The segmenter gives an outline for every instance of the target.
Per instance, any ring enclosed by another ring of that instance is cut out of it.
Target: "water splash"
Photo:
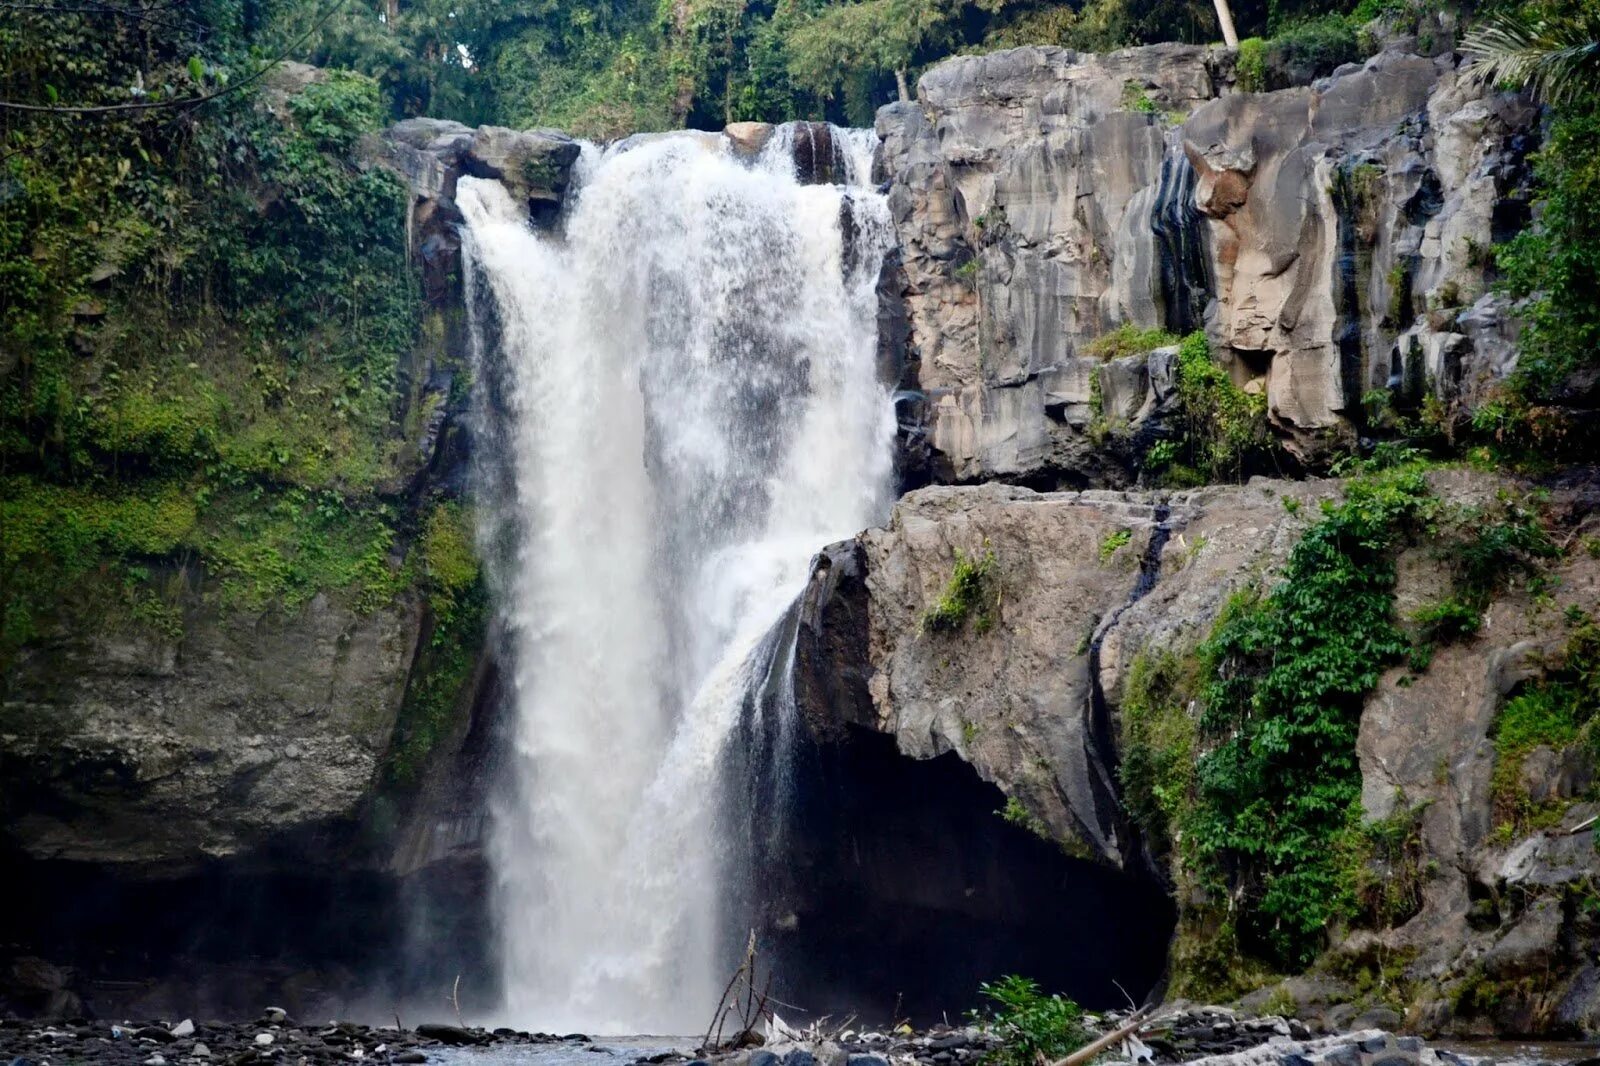
[[[659,138],[621,150],[586,150],[561,235],[536,234],[499,183],[463,178],[460,185],[485,447],[481,536],[505,622],[515,704],[513,779],[494,812],[491,842],[507,1022],[550,1030],[683,1032],[703,1025],[720,990],[731,833],[726,746],[767,666],[772,628],[804,585],[812,552],[883,517],[888,501],[894,426],[889,391],[875,377],[875,282],[893,231],[882,199],[864,189],[798,185],[791,169],[742,163],[693,136]]]

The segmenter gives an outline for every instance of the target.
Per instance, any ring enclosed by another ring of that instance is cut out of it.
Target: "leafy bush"
[[[1423,639],[1429,641],[1448,641],[1461,639],[1477,632],[1481,624],[1482,608],[1455,596],[1418,608],[1411,619],[1420,626]]]
[[[923,614],[920,627],[927,632],[948,633],[962,629],[969,617],[975,616],[975,627],[980,633],[988,630],[995,621],[994,613],[998,605],[997,564],[995,553],[986,547],[983,556],[971,557],[956,548],[952,574],[939,600]]]
[[[1247,92],[1263,92],[1266,87],[1266,43],[1261,37],[1249,37],[1239,42],[1236,66],[1237,85],[1240,90]]]
[[[1200,734],[1211,747],[1197,762],[1197,799],[1189,831],[1194,860],[1234,887],[1240,940],[1247,949],[1280,966],[1302,967],[1316,955],[1341,904],[1342,880],[1329,843],[1342,828],[1361,784],[1354,746],[1361,702],[1387,664],[1403,658],[1410,645],[1393,618],[1394,551],[1407,531],[1426,523],[1435,507],[1420,469],[1405,467],[1352,479],[1341,503],[1329,505],[1292,551],[1283,579],[1267,597],[1239,596],[1227,606],[1202,652],[1207,674]]]
[[[1361,51],[1353,21],[1342,14],[1330,13],[1322,16],[1293,22],[1280,29],[1271,41],[1271,47],[1281,54],[1281,61],[1290,68],[1309,69],[1319,76],[1329,73],[1341,65],[1361,59]]]
[[[1206,334],[1196,330],[1180,343],[1176,372],[1181,424],[1181,448],[1186,465],[1199,472],[1206,481],[1242,478],[1249,462],[1271,454],[1271,440],[1267,426],[1265,394],[1249,394],[1234,384],[1226,371],[1212,360]]]
[[[1132,531],[1128,529],[1120,529],[1107,534],[1099,546],[1099,556],[1102,564],[1108,562],[1120,549],[1128,544],[1132,538]]]
[[[1082,1010],[1075,1002],[1058,994],[1046,995],[1034,980],[1015,975],[1008,975],[993,983],[983,982],[978,990],[992,1005],[972,1012],[973,1020],[988,1028],[1003,1041],[1001,1047],[989,1054],[985,1061],[1001,1066],[1035,1066],[1039,1060],[1050,1061],[1066,1056],[1089,1042],[1091,1034],[1084,1023]]]
[[[996,812],[1006,822],[1024,829],[1044,839],[1050,839],[1050,835],[1044,823],[1030,811],[1014,796],[1008,796],[1004,807]]]
[[[1127,110],[1145,114],[1155,114],[1159,112],[1159,105],[1144,87],[1133,81],[1129,81],[1124,86],[1121,102],[1122,107]]]

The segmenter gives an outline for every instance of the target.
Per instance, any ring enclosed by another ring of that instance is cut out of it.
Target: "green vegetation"
[[[1542,676],[1524,683],[1502,707],[1491,730],[1496,753],[1492,792],[1497,826],[1507,838],[1557,822],[1568,804],[1557,799],[1539,805],[1531,800],[1521,785],[1522,764],[1535,748],[1545,746],[1559,753],[1575,745],[1583,745],[1590,759],[1600,757],[1600,735],[1595,730],[1596,711],[1600,709],[1600,624],[1579,610],[1568,617],[1569,636],[1561,655],[1547,666]]]
[[[1334,835],[1332,846],[1343,898],[1344,917],[1358,924],[1378,929],[1391,928],[1408,920],[1421,909],[1423,885],[1428,874],[1422,855],[1421,826],[1425,805],[1407,806],[1398,799],[1393,813],[1381,820],[1365,821],[1360,801],[1351,802],[1345,827]]]
[[[1125,84],[1121,102],[1124,109],[1146,114],[1156,114],[1160,112],[1160,106],[1144,87],[1134,82],[1130,81]]]
[[[1084,1022],[1082,1009],[1071,1000],[1057,994],[1046,995],[1034,980],[1009,974],[994,983],[983,982],[978,990],[991,1005],[972,1012],[972,1020],[988,1029],[1001,1039],[1002,1046],[988,1055],[984,1060],[997,1066],[1035,1066],[1038,1061],[1054,1061],[1087,1044],[1093,1035]]]
[[[1267,423],[1265,394],[1247,392],[1234,384],[1227,371],[1213,360],[1205,333],[1197,331],[1180,341],[1176,374],[1180,409],[1177,440],[1161,442],[1147,454],[1144,468],[1174,487],[1226,480],[1242,480],[1252,467],[1267,465],[1275,453]]]
[[[1109,562],[1116,552],[1129,543],[1132,538],[1132,531],[1128,529],[1120,529],[1107,534],[1099,546],[1099,556],[1102,564]]]
[[[1418,609],[1413,615],[1423,647],[1463,639],[1478,631],[1483,613],[1493,595],[1519,578],[1531,584],[1540,582],[1540,564],[1560,553],[1532,510],[1505,494],[1489,506],[1454,507],[1440,513],[1440,559],[1450,567],[1452,590],[1446,597]]]
[[[1239,43],[1236,70],[1237,83],[1240,90],[1247,92],[1260,92],[1266,90],[1266,42],[1260,37],[1243,38]]]
[[[1317,954],[1343,892],[1330,842],[1341,829],[1360,788],[1354,738],[1362,700],[1386,665],[1402,658],[1410,646],[1393,617],[1394,552],[1407,533],[1425,525],[1436,507],[1419,468],[1407,466],[1351,479],[1343,502],[1328,505],[1292,552],[1282,581],[1267,597],[1238,596],[1228,605],[1201,653],[1208,666],[1201,731],[1213,747],[1198,760],[1198,802],[1189,828],[1197,858],[1242,889],[1238,920],[1242,944],[1271,963],[1303,967]]]
[[[1600,358],[1600,215],[1600,68],[1594,60],[1600,27],[1593,5],[1580,0],[1532,0],[1501,10],[1474,28],[1462,42],[1462,51],[1478,59],[1478,75],[1495,83],[1528,87],[1554,108],[1548,139],[1533,160],[1541,201],[1534,210],[1537,222],[1491,252],[1504,290],[1524,301],[1517,370],[1498,403],[1484,406],[1474,413],[1473,428],[1488,441],[1494,458],[1502,462],[1583,453],[1591,439],[1576,432],[1564,405],[1570,401],[1571,383]]]
[[[1141,651],[1131,662],[1120,707],[1123,735],[1119,772],[1127,810],[1143,831],[1154,854],[1167,854],[1193,800],[1199,720],[1190,709],[1201,682],[1199,659],[1170,652]]]
[[[1043,839],[1051,839],[1048,829],[1040,819],[1030,811],[1014,796],[1008,796],[1004,807],[996,812],[1007,823],[1023,828]]]
[[[416,400],[406,371],[423,316],[405,245],[406,191],[400,179],[351,158],[358,140],[385,120],[378,84],[354,72],[321,73],[293,92],[250,80],[272,35],[238,6],[221,2],[198,5],[182,19],[143,22],[89,10],[12,12],[0,28],[0,76],[6,99],[120,107],[136,80],[146,85],[143,103],[177,102],[233,84],[243,87],[200,107],[122,111],[84,119],[49,113],[9,114],[0,161],[0,367],[0,656],[0,673],[18,648],[72,617],[179,638],[186,607],[198,595],[226,609],[292,610],[324,591],[365,612],[389,603],[411,580],[403,561],[408,519],[384,494],[401,472],[396,416]]]
[[[1133,661],[1125,687],[1121,776],[1131,813],[1157,853],[1169,853],[1185,895],[1218,902],[1190,907],[1175,953],[1181,987],[1196,994],[1223,993],[1266,978],[1270,968],[1296,970],[1313,961],[1335,919],[1369,911],[1395,913],[1400,904],[1377,900],[1359,872],[1394,863],[1405,854],[1386,825],[1362,827],[1352,812],[1361,788],[1354,743],[1361,703],[1387,665],[1402,660],[1411,645],[1393,617],[1394,554],[1410,535],[1428,528],[1438,507],[1417,464],[1366,470],[1349,481],[1343,501],[1328,502],[1292,552],[1282,578],[1266,596],[1245,590],[1230,599],[1209,637],[1190,655],[1144,653]]]
[[[961,630],[971,617],[976,632],[985,633],[996,622],[1000,598],[999,578],[995,553],[986,546],[982,556],[969,556],[960,549],[956,549],[952,574],[939,600],[923,614],[920,625],[923,632],[952,633]]]
[[[390,779],[401,785],[414,784],[428,752],[446,735],[477,665],[490,612],[487,591],[473,546],[472,514],[454,502],[437,503],[427,517],[416,558],[420,564],[420,579],[429,604],[432,628],[419,656],[400,716],[389,765]]]
[[[1088,343],[1083,350],[1086,355],[1107,360],[1140,354],[1178,343],[1177,336],[1161,328],[1142,328],[1130,323],[1125,323],[1115,329],[1096,338]]]
[[[1239,89],[1248,92],[1259,92],[1289,87],[1290,81],[1284,77],[1273,78],[1273,71],[1289,71],[1321,77],[1343,64],[1361,59],[1363,52],[1357,37],[1357,29],[1366,20],[1358,13],[1349,15],[1334,11],[1314,17],[1282,21],[1274,25],[1275,33],[1270,38],[1248,37],[1239,42],[1235,71]]]

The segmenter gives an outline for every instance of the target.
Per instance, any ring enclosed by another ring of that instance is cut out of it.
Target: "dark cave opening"
[[[445,1018],[451,1010],[437,992],[462,973],[462,1001],[482,1008],[494,994],[482,862],[442,864],[401,881],[376,865],[313,862],[305,850],[287,854],[256,854],[243,861],[216,860],[169,877],[133,876],[113,866],[4,857],[15,890],[0,913],[0,1014],[118,1018],[253,1018],[268,1004],[282,1006],[297,1018],[337,1017],[383,1021],[404,1010],[410,1022]]]
[[[837,741],[794,744],[782,826],[772,826],[762,839],[783,851],[758,862],[758,934],[772,949],[776,995],[804,1012],[797,1019],[855,1014],[870,1024],[906,1017],[918,1024],[958,1019],[979,1003],[979,984],[1011,973],[1026,976],[1091,1008],[1110,1008],[1147,995],[1163,975],[1175,915],[1171,902],[1153,878],[1068,856],[1060,846],[1000,817],[1006,798],[953,752],[927,761],[901,755],[892,736],[851,727]]]

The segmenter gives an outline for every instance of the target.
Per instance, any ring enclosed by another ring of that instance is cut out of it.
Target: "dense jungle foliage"
[[[112,6],[32,7],[0,13],[0,100],[105,111],[0,111],[0,675],[21,646],[50,636],[63,617],[178,635],[198,602],[226,609],[291,610],[326,591],[364,612],[383,606],[409,587],[423,593],[443,583],[407,545],[418,540],[425,513],[401,495],[407,448],[425,414],[413,359],[424,320],[416,281],[406,261],[406,189],[391,173],[356,165],[355,142],[384,121],[387,107],[374,80],[355,72],[301,73],[266,68],[277,31],[261,5],[222,1],[153,6],[136,17]]]
[[[729,121],[822,118],[862,125],[925,65],[956,52],[1040,42],[1094,51],[1165,40],[1211,42],[1219,36],[1211,0],[1086,0],[1081,4],[1019,0],[604,0],[590,5],[550,0],[348,0],[329,16],[320,5],[287,5],[264,13],[263,41],[293,40],[311,31],[305,56],[310,62],[365,72],[378,80],[392,116],[420,114],[518,126],[551,125],[595,137],[674,127],[720,128]],[[1241,35],[1267,35],[1318,16],[1347,14],[1351,0],[1241,0],[1233,6]],[[1342,30],[1353,48],[1354,30]]]

